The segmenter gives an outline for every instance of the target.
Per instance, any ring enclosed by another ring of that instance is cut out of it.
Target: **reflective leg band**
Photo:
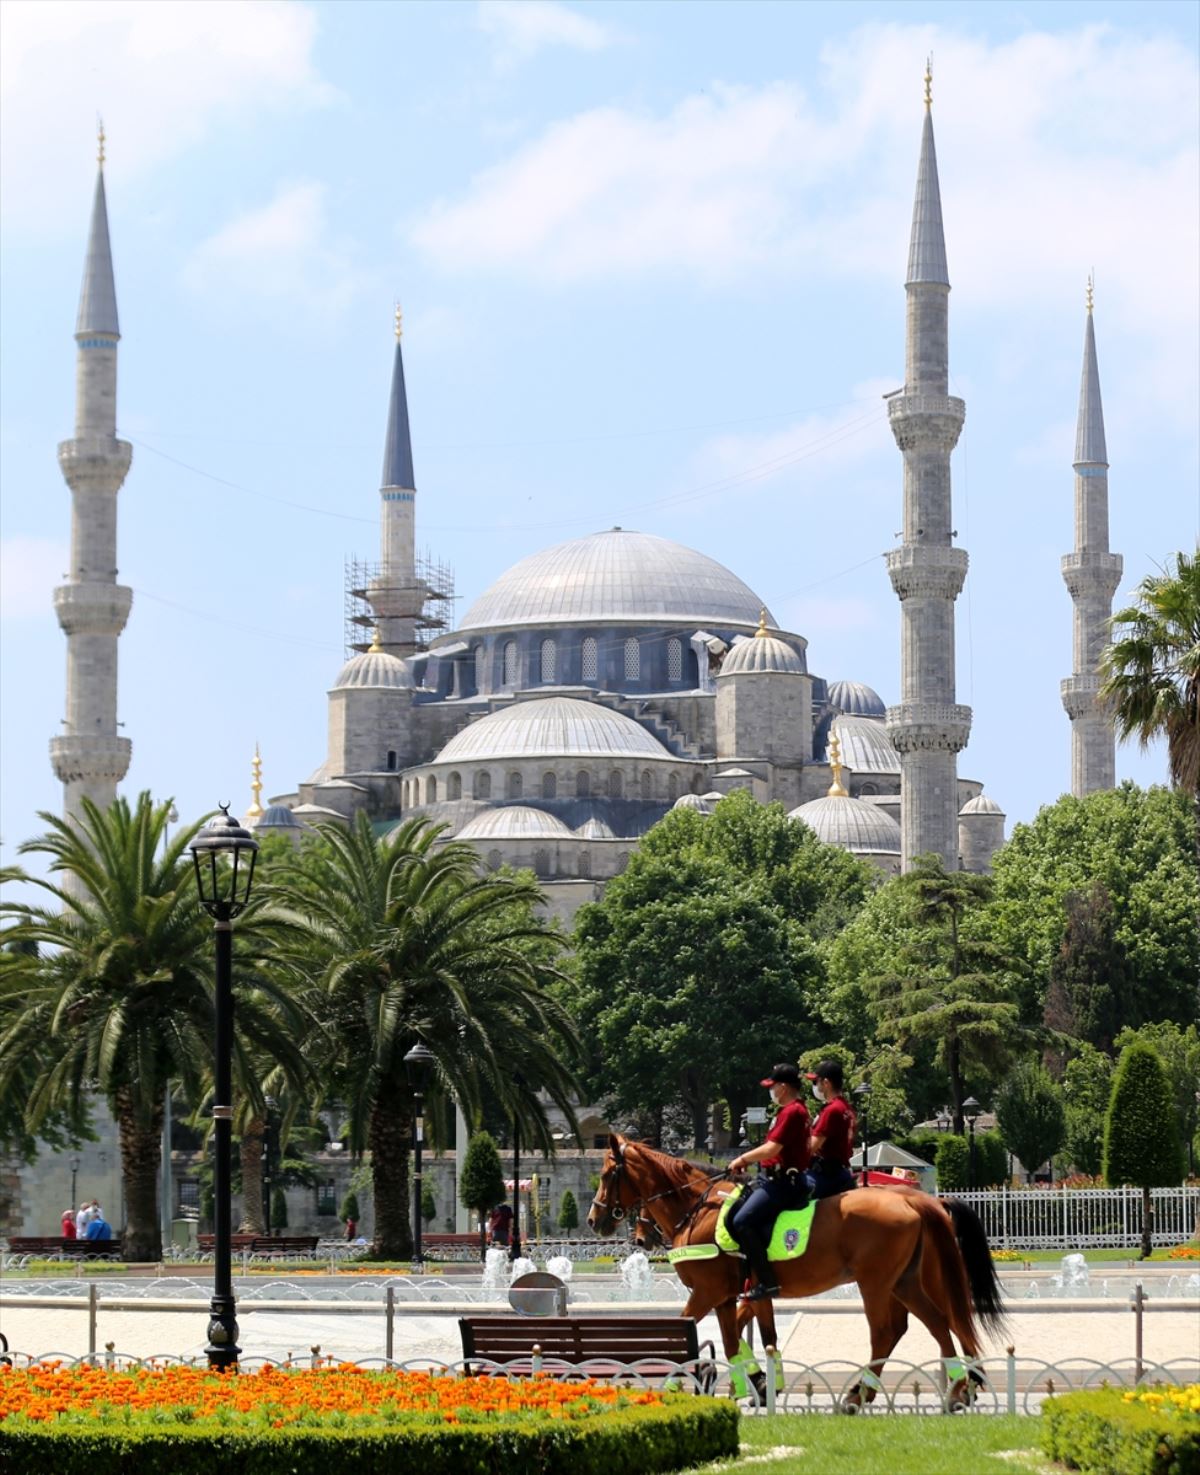
[[[749,1394],[749,1378],[761,1370],[747,1341],[743,1339],[730,1362],[731,1376],[731,1383],[736,1396],[743,1397]]]
[[[945,1359],[946,1374],[952,1383],[967,1378],[967,1369],[964,1363],[958,1358]]]
[[[864,1369],[860,1376],[860,1382],[863,1387],[872,1391],[883,1392],[883,1385],[881,1380],[874,1372],[869,1369]]]

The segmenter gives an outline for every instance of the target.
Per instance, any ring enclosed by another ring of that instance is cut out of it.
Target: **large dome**
[[[462,630],[533,625],[544,626],[613,620],[655,622],[662,620],[757,626],[763,606],[758,596],[730,571],[706,555],[655,535],[616,528],[553,547],[523,559],[507,571],[473,603],[460,624]],[[767,624],[775,622],[766,611]]]
[[[599,703],[566,698],[548,698],[518,702],[477,720],[455,735],[437,755],[438,764],[484,762],[501,759],[561,756],[670,759],[672,755],[647,731],[630,718]]]
[[[901,769],[900,757],[883,723],[873,718],[839,715],[834,721],[832,730],[839,738],[841,761],[857,775],[869,773],[899,774]]]
[[[803,822],[824,842],[858,853],[899,854],[901,849],[901,832],[899,824],[881,809],[866,802],[843,795],[829,795],[803,804],[789,813],[789,818]]]

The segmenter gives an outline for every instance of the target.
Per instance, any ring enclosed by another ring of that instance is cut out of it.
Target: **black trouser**
[[[802,1207],[807,1200],[807,1191],[802,1174],[791,1178],[781,1174],[770,1177],[760,1173],[749,1193],[735,1209],[728,1222],[729,1231],[745,1255],[751,1268],[762,1281],[774,1281],[768,1267],[767,1248],[775,1218],[785,1209]]]
[[[850,1168],[840,1163],[816,1160],[804,1175],[811,1199],[820,1199],[842,1193],[856,1187],[856,1180]]]

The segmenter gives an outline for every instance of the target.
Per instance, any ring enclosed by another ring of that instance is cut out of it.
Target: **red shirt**
[[[823,1144],[820,1149],[820,1156],[825,1161],[850,1166],[856,1128],[855,1113],[843,1099],[836,1097],[823,1107],[813,1127],[814,1135],[823,1135]]]
[[[783,1106],[777,1114],[766,1136],[766,1140],[779,1143],[782,1151],[770,1161],[785,1170],[792,1168],[801,1170],[807,1167],[810,1161],[810,1121],[807,1109],[800,1100],[796,1099]]]

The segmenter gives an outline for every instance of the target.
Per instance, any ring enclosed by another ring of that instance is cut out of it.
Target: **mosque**
[[[891,875],[931,851],[949,867],[984,873],[1004,836],[1004,813],[976,779],[958,777],[956,756],[967,744],[972,712],[954,700],[954,606],[968,561],[952,530],[950,460],[966,410],[948,391],[948,278],[928,76],[907,275],[905,386],[887,397],[889,420],[904,462],[902,542],[884,556],[900,604],[901,700],[889,707],[871,687],[813,672],[804,635],[780,627],[756,590],[708,554],[652,534],[615,526],[533,553],[497,577],[451,629],[449,571],[415,555],[416,494],[399,316],[381,478],[380,560],[348,568],[350,655],[329,692],[327,751],[312,775],[263,807],[257,757],[250,825],[297,839],[310,827],[367,813],[380,833],[417,814],[476,846],[488,867],[529,867],[564,922],[623,868],[645,832],[675,806],[708,814],[723,795],[742,789]],[[76,337],[79,350],[76,438],[60,446],[60,463],[75,496],[72,577],[54,596],[68,643],[68,718],[51,751],[71,815],[83,793],[105,802],[128,767],[130,742],[116,731],[116,646],[132,595],[115,582],[116,495],[129,465],[130,447],[115,438],[117,312],[101,169]],[[1074,792],[1113,785],[1113,727],[1097,706],[1095,665],[1122,562],[1107,546],[1107,464],[1089,292],[1075,475],[1076,549],[1062,564],[1075,609],[1075,671],[1061,693],[1072,727]]]

